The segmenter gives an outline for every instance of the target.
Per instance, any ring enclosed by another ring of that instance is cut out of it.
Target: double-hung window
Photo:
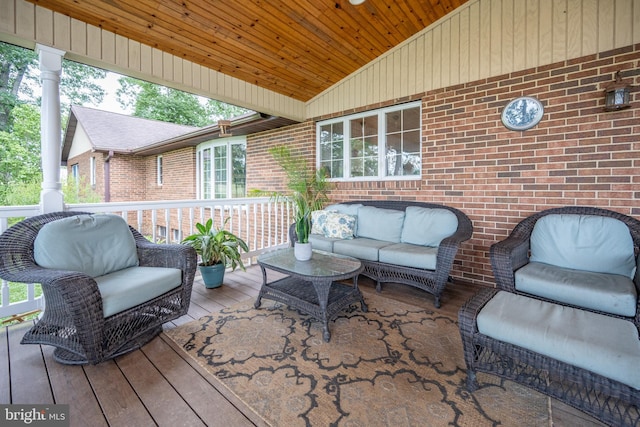
[[[242,136],[207,142],[199,145],[197,151],[198,187],[198,198],[203,199],[240,198],[246,196],[246,138]]]
[[[366,112],[318,122],[317,127],[317,167],[325,170],[329,178],[342,180],[407,179],[421,179],[421,162],[420,101],[406,104]]]

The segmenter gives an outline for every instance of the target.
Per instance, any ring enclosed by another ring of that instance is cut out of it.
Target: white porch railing
[[[268,198],[244,198],[242,199],[159,201],[147,202],[119,202],[65,205],[65,210],[95,213],[115,213],[126,219],[130,225],[138,230],[150,240],[156,242],[178,243],[185,237],[195,231],[195,224],[213,218],[216,226],[220,227],[225,218],[229,218],[226,228],[246,241],[250,251],[244,256],[249,264],[254,257],[267,250],[288,245],[288,227],[293,222],[291,208],[286,202],[275,202]],[[26,286],[26,300],[10,302],[10,287],[7,281],[1,280],[1,290],[0,319],[43,308],[42,296],[36,296],[36,284],[12,285],[13,286]],[[11,222],[19,218],[35,216],[41,213],[40,205],[33,206],[16,206],[0,207],[0,233],[4,232]]]

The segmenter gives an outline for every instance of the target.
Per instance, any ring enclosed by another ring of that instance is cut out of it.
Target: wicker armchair
[[[496,281],[497,289],[483,289],[467,301],[459,311],[459,324],[467,370],[467,386],[470,391],[477,389],[476,372],[485,372],[517,382],[555,398],[592,416],[609,425],[616,426],[640,426],[640,390],[597,373],[520,346],[480,333],[477,321],[484,307],[502,291],[528,298],[535,304],[540,301],[550,302],[568,311],[575,310],[598,316],[608,316],[629,322],[640,331],[640,298],[638,298],[634,316],[624,316],[543,298],[516,290],[514,273],[529,263],[530,239],[534,226],[539,219],[550,214],[567,214],[590,215],[614,218],[626,224],[633,242],[635,259],[638,265],[638,249],[640,245],[640,221],[622,214],[603,209],[588,207],[564,207],[542,211],[522,220],[506,239],[493,245],[490,252],[492,265]],[[633,281],[638,295],[640,295],[640,271],[636,271]],[[559,326],[563,328],[576,328],[574,323]]]
[[[515,272],[529,263],[530,251],[530,238],[536,223],[540,218],[552,214],[563,214],[592,215],[613,218],[623,222],[629,229],[637,258],[640,245],[640,221],[624,214],[604,209],[592,207],[570,206],[545,210],[526,218],[517,225],[506,239],[492,245],[490,249],[490,258],[497,288],[506,291],[519,294],[527,295],[516,289],[515,280]],[[640,296],[640,269],[637,270],[634,280],[636,288]],[[640,297],[635,317],[635,323],[640,329]],[[581,306],[580,309],[589,309]],[[566,305],[576,307],[567,303]],[[590,310],[596,312],[597,310]]]
[[[185,314],[189,306],[193,281],[197,263],[197,258],[193,248],[181,245],[152,244],[133,228],[129,227],[135,241],[139,265],[149,267],[168,267],[182,270],[182,284],[150,300],[104,318],[102,298],[95,280],[85,273],[44,268],[36,264],[34,257],[34,242],[40,230],[45,224],[64,218],[85,213],[79,212],[58,212],[28,218],[11,227],[0,236],[0,277],[9,281],[41,284],[45,300],[45,308],[42,316],[22,339],[22,344],[42,344],[55,346],[54,359],[63,364],[96,364],[136,349],[149,341],[162,331],[162,324]]]

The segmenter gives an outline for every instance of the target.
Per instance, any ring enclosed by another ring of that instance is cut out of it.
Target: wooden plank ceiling
[[[28,0],[35,4],[151,46],[220,72],[302,101],[308,100],[364,65],[423,29],[468,0],[365,0],[361,5],[353,5],[347,0],[75,0]]]

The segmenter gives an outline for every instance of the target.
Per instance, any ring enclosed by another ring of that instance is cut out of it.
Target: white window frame
[[[207,149],[211,149],[211,175],[210,179],[211,185],[211,199],[215,199],[215,164],[213,152],[216,147],[225,146],[227,150],[226,163],[226,198],[233,198],[233,193],[232,189],[233,181],[233,169],[231,151],[231,146],[241,144],[245,146],[245,154],[246,152],[246,136],[236,136],[234,137],[224,138],[208,141],[198,145],[196,151],[196,181],[197,189],[196,193],[198,199],[204,199],[203,162],[202,152]]]
[[[419,108],[419,114],[422,118],[422,101],[416,101],[374,110],[369,110],[359,113],[321,121],[316,123],[316,168],[321,168],[321,127],[327,125],[342,122],[344,143],[343,152],[343,177],[329,178],[329,181],[339,182],[344,181],[387,181],[410,180],[420,180],[422,175],[422,161],[420,161],[420,173],[413,175],[403,175],[387,176],[385,171],[386,159],[385,147],[386,145],[386,124],[385,115],[391,112],[400,111],[413,108]],[[350,176],[351,167],[350,160],[350,154],[351,150],[349,145],[351,128],[350,127],[350,121],[356,119],[371,116],[378,115],[378,176]],[[422,120],[420,119],[419,134],[420,141],[419,146],[420,157],[422,154]]]
[[[158,155],[156,159],[157,180],[157,185],[162,187],[163,183],[163,157],[162,155]]]
[[[90,185],[95,187],[96,183],[96,160],[95,156],[91,156],[90,159]]]
[[[76,163],[72,165],[71,166],[71,175],[74,180],[74,181],[78,182],[80,178],[79,165],[80,164]]]

